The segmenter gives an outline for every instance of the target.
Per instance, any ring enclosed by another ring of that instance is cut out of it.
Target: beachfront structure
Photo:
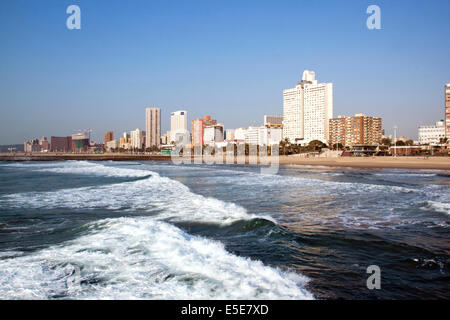
[[[258,145],[259,141],[259,129],[264,127],[262,127],[251,126],[247,128],[245,136],[245,143],[251,145]]]
[[[282,135],[283,133],[281,128],[261,126],[259,127],[251,126],[246,130],[245,137],[245,143],[252,145],[257,145],[261,146],[265,145],[267,146],[272,145],[279,144],[282,139]]]
[[[161,108],[146,108],[146,120],[145,143],[146,148],[156,147],[160,147],[161,125]]]
[[[109,152],[113,151],[111,150],[115,150],[119,149],[120,145],[119,141],[117,140],[110,140],[112,141],[108,141],[105,145],[106,150]]]
[[[329,136],[329,121],[333,116],[333,83],[319,83],[315,78],[315,72],[311,71],[305,70],[302,77],[302,81],[298,82],[295,88],[283,90],[283,137],[289,139],[292,143],[307,144],[313,140],[319,140],[326,143]]]
[[[225,140],[229,141],[233,141],[235,138],[235,130],[233,129],[226,129],[225,132]]]
[[[329,136],[328,141],[330,146],[341,144],[344,146],[363,145],[376,145],[380,143],[382,138],[382,119],[378,117],[370,117],[363,114],[357,114],[351,117],[343,116],[329,119]]]
[[[446,84],[445,89],[445,136],[447,139],[447,145],[450,146],[450,82]]]
[[[236,140],[238,142],[244,142],[246,138],[246,133],[247,129],[245,128],[238,128],[234,130],[234,140]]]
[[[440,144],[442,139],[445,138],[445,122],[446,121],[443,120],[436,122],[435,125],[424,126],[420,126],[418,129],[418,140],[419,144],[425,144],[436,145]]]
[[[170,131],[171,135],[171,141],[175,141],[176,142],[179,138],[184,136],[186,134],[187,130],[187,111],[183,110],[179,110],[181,111],[176,111],[171,113],[171,127]]]
[[[269,127],[265,126],[265,127],[260,128],[258,134],[259,134],[258,139],[258,144],[261,146],[265,145],[268,146],[272,145],[279,144],[282,139],[282,128],[276,127]]]

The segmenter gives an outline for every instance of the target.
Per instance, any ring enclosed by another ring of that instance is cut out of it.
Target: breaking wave
[[[267,266],[258,261],[236,256],[226,251],[221,243],[190,235],[170,224],[147,217],[142,218],[129,218],[105,219],[89,225],[89,234],[58,246],[51,247],[26,256],[0,260],[0,299],[19,299],[89,299],[93,298],[106,299],[313,299],[313,295],[304,288],[308,280],[303,276]]]

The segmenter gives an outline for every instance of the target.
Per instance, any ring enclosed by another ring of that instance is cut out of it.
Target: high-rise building
[[[446,84],[445,89],[445,133],[446,131],[445,136],[447,139],[447,145],[450,146],[450,82]]]
[[[204,116],[203,122],[204,120],[204,125],[205,127],[210,126],[216,125],[217,124],[217,120],[211,119],[211,116]]]
[[[265,115],[264,118],[264,126],[268,127],[281,128],[282,128],[283,118],[283,116],[281,115]]]
[[[143,131],[138,128],[135,130],[130,132],[130,140],[131,148],[136,149],[142,149],[143,147],[144,138],[145,134],[145,131]]]
[[[369,117],[362,114],[357,114],[352,117],[340,116],[337,118],[333,118],[329,120],[329,137],[328,141],[331,146],[339,143],[345,146],[352,146],[358,144],[380,144],[382,137],[382,120],[378,117]]]
[[[346,121],[347,117],[343,116],[338,116],[338,118],[333,118],[328,121],[330,121],[329,128],[329,141],[330,146],[336,145],[339,143],[343,146],[345,146],[346,142]]]
[[[146,108],[146,124],[145,147],[147,148],[156,147],[160,147],[161,125],[161,108]]]
[[[71,136],[65,137],[57,137],[51,136],[50,141],[50,151],[53,152],[71,152],[72,150],[72,138]]]
[[[114,135],[113,131],[109,131],[105,133],[104,142],[105,146],[106,146],[108,142],[114,140]]]
[[[199,118],[201,119],[198,119],[192,120],[192,144],[195,146],[203,146],[204,144],[203,135],[204,137],[204,119]]]
[[[435,145],[440,144],[442,139],[445,138],[445,122],[446,121],[443,120],[436,122],[435,125],[423,126],[419,126],[418,131],[418,140],[419,144],[426,144]]]
[[[171,130],[170,128],[171,136],[171,141],[175,141],[176,142],[180,137],[185,135],[187,131],[187,111],[181,110],[180,111],[176,111],[171,113]]]
[[[224,127],[221,123],[216,125],[210,126],[204,128],[204,136],[203,138],[204,144],[208,144],[210,145],[216,143],[214,142],[219,142],[224,140]]]
[[[326,143],[329,135],[329,120],[333,115],[333,87],[332,83],[319,83],[315,78],[315,72],[311,71],[305,70],[302,77],[302,81],[297,83],[296,87],[291,89],[287,89],[283,91],[283,138],[289,138],[290,142],[297,143],[306,144],[313,140],[319,140]]]

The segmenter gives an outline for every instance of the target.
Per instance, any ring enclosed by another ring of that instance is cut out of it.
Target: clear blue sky
[[[260,1],[184,1],[120,0],[49,1],[1,0],[0,5],[0,144],[20,143],[33,137],[71,135],[73,130],[92,128],[95,141],[103,140],[104,131],[114,130],[116,138],[122,132],[145,127],[145,107],[161,107],[163,132],[169,129],[169,115],[172,110],[187,109],[189,120],[209,114],[230,128],[262,123],[264,114],[282,114],[282,89],[293,87],[300,78],[304,69],[315,70],[319,82],[334,82],[334,116],[360,113],[382,117],[385,130],[390,134],[394,125],[398,125],[400,134],[416,138],[418,124],[431,124],[444,117],[444,85],[450,78],[450,0],[424,1],[360,1]],[[366,8],[371,4],[380,5],[382,15],[382,30],[369,31],[366,27]],[[81,7],[82,30],[66,29],[66,9],[72,3]]]

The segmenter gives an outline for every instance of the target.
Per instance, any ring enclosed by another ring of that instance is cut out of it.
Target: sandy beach
[[[414,169],[429,169],[450,170],[450,157],[431,157],[427,158],[421,157],[353,157],[327,158],[301,158],[297,156],[280,156],[279,161],[280,165],[296,166],[318,166],[339,167],[362,168],[391,168]]]
[[[294,155],[289,156],[279,156],[279,165],[286,166],[314,166],[337,167],[360,168],[388,168],[411,169],[425,169],[450,170],[450,157],[431,157],[427,158],[423,157],[349,157],[327,158],[305,158]],[[166,155],[148,155],[126,154],[34,154],[32,155],[18,154],[13,155],[9,154],[0,154],[0,161],[49,161],[72,160],[107,161],[144,161],[148,160],[157,161],[171,161],[171,157]],[[248,156],[246,162],[248,165]]]

